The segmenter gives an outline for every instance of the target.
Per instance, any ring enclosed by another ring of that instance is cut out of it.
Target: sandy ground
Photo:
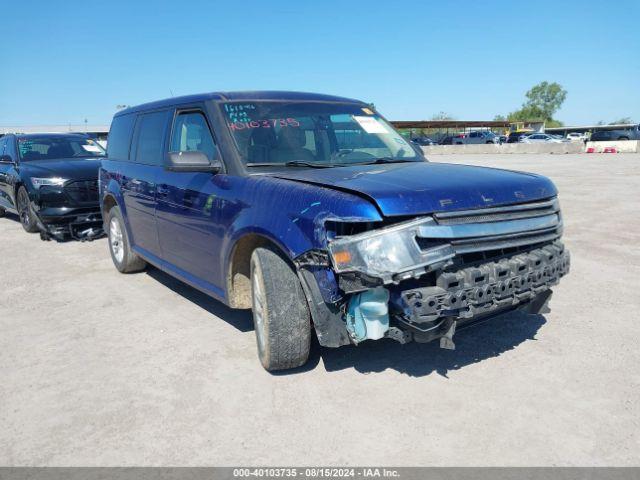
[[[384,341],[333,350],[315,348],[308,366],[292,373],[272,375],[264,371],[257,360],[251,318],[247,312],[231,310],[158,271],[122,276],[111,264],[105,239],[89,243],[53,243],[25,233],[13,217],[0,220],[0,465],[112,466],[119,465],[371,465],[638,465],[640,461],[640,247],[640,155],[499,155],[435,156],[435,160],[535,171],[550,176],[560,189],[566,224],[565,241],[572,253],[572,272],[556,289],[551,313],[544,316],[507,315],[458,333],[456,351],[440,350],[436,344],[400,344]]]

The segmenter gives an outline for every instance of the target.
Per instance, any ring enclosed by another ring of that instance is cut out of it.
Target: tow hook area
[[[440,337],[440,347],[452,350],[456,348],[453,339],[456,327],[456,321],[450,318],[442,320],[434,327],[421,332],[414,332],[394,326],[390,326],[389,305],[390,293],[385,287],[378,287],[354,295],[348,302],[345,317],[346,329],[353,343],[357,344],[365,340],[378,340],[382,338],[389,338],[403,344],[409,343],[414,340],[420,343],[426,343]]]
[[[449,329],[445,335],[440,338],[440,348],[452,350],[455,350],[455,344],[453,341],[453,336],[455,332],[457,322],[453,321]]]

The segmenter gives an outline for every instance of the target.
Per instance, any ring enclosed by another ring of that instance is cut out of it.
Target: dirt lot
[[[640,461],[640,216],[640,155],[496,155],[438,156],[433,159],[532,171],[550,176],[560,189],[566,224],[565,241],[572,253],[572,272],[556,289],[551,313],[544,316],[507,315],[459,333],[456,351],[440,350],[436,344],[400,345],[388,340],[334,350],[316,349],[309,366],[293,373],[274,375],[264,372],[257,359],[250,315],[227,308],[158,271],[122,276],[111,264],[105,239],[89,243],[48,243],[25,233],[13,217],[0,220],[0,465],[235,465],[239,464],[350,465],[638,465]]]

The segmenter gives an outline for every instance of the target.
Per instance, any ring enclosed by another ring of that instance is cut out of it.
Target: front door
[[[13,137],[9,136],[0,138],[0,156],[4,156],[3,160],[0,164],[0,207],[7,209],[16,209],[14,194],[14,190],[17,178],[16,163],[18,161],[15,149],[15,141]]]
[[[225,175],[197,172],[176,172],[164,171],[158,179],[157,192],[157,212],[158,232],[164,259],[169,263],[168,268],[198,286],[220,296],[224,295],[220,280],[220,242],[224,232],[219,217],[221,209],[220,200],[222,192],[220,181]],[[206,117],[201,109],[179,110],[175,113],[168,152],[201,151],[211,160],[217,158],[218,152]]]

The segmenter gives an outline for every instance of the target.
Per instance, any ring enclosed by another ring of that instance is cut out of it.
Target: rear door
[[[133,135],[133,140],[131,152],[131,162],[122,165],[121,172],[121,185],[133,247],[148,257],[157,257],[156,262],[161,258],[161,252],[158,237],[155,215],[156,205],[156,180],[159,170],[163,169],[167,126],[169,119],[169,110],[138,114]]]
[[[225,230],[226,212],[232,205],[223,199],[230,194],[225,188],[227,176],[221,173],[217,174],[198,172],[175,172],[164,170],[158,179],[157,194],[157,217],[159,237],[164,259],[168,263],[166,267],[192,283],[222,297],[220,246]],[[209,123],[202,107],[191,107],[175,111],[170,137],[168,152],[201,151],[212,161],[219,155]]]

